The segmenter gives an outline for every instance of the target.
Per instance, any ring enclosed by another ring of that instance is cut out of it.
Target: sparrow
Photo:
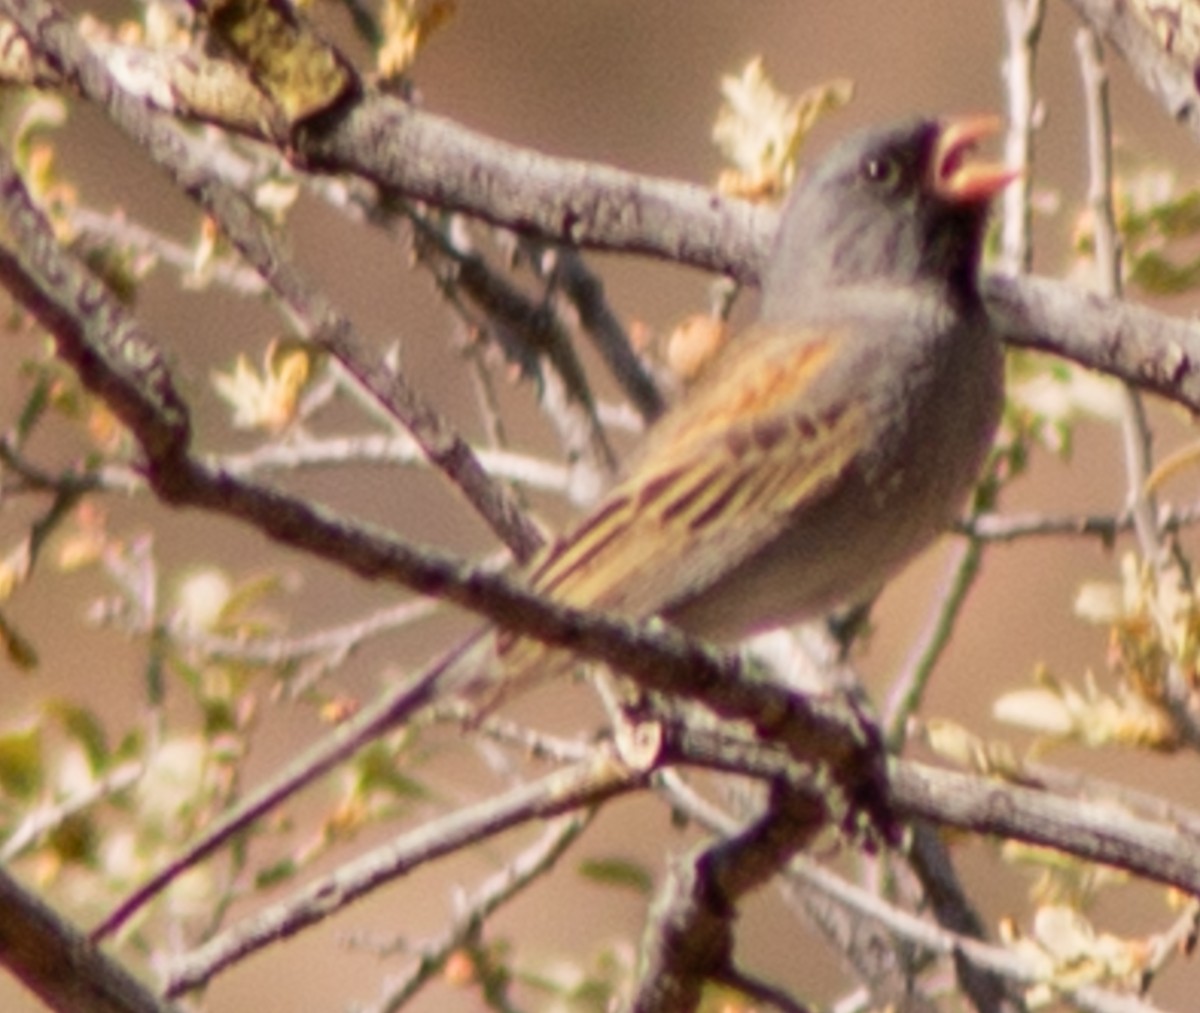
[[[530,587],[559,603],[635,619],[656,616],[697,637],[725,644],[866,600],[959,516],[989,451],[1003,406],[1003,350],[980,297],[978,278],[990,200],[1019,173],[967,157],[978,141],[999,129],[995,117],[911,120],[858,133],[837,145],[797,182],[786,204],[764,274],[760,318],[719,350],[683,398],[653,427],[625,474],[590,513],[547,547],[525,572]],[[527,638],[496,637],[501,692],[563,668],[552,651]]]

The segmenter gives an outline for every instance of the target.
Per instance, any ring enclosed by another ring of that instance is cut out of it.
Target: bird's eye
[[[901,167],[897,159],[887,156],[870,156],[862,163],[862,174],[871,183],[884,189],[891,190],[898,184],[901,176]]]

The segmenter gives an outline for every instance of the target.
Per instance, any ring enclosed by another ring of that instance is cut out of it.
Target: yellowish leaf
[[[715,143],[732,167],[721,174],[717,187],[724,193],[754,200],[775,198],[786,192],[794,177],[796,156],[804,140],[819,117],[846,104],[852,96],[853,84],[841,78],[810,88],[795,99],[782,94],[765,74],[762,57],[754,57],[739,74],[723,77],[721,84],[723,99],[712,134]]]
[[[309,379],[311,368],[311,353],[300,343],[272,341],[265,354],[263,371],[259,374],[244,355],[239,355],[231,373],[213,373],[213,384],[218,393],[234,410],[233,424],[236,428],[265,430],[271,433],[280,433],[295,420],[300,396]]]
[[[385,78],[395,78],[404,75],[411,67],[418,53],[432,35],[449,23],[457,13],[457,0],[385,0],[382,13],[382,24],[385,40],[377,55],[377,65],[380,75]]]

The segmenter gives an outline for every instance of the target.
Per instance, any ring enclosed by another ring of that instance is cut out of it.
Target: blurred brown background
[[[819,127],[814,146],[862,124],[909,114],[1003,109],[1001,12],[998,3],[738,0],[643,3],[608,0],[464,0],[456,22],[434,39],[418,63],[415,76],[426,107],[491,135],[558,155],[592,159],[647,173],[711,184],[720,165],[709,137],[719,100],[718,83],[759,53],[780,88],[791,93],[832,77],[851,77],[858,87],[853,105]],[[1117,560],[1094,545],[1041,540],[993,550],[965,621],[939,673],[928,713],[953,717],[980,734],[1024,740],[990,720],[989,704],[1003,687],[1024,684],[1039,661],[1068,679],[1103,665],[1103,635],[1071,618],[1070,604],[1081,579],[1111,577]],[[491,867],[476,855],[387,888],[320,928],[277,946],[220,979],[205,998],[212,1011],[345,1009],[354,1001],[370,1001],[386,965],[340,945],[352,932],[420,938],[437,930],[453,912],[455,884],[472,887]],[[414,380],[470,432],[477,432],[473,409],[463,402],[449,319],[425,275],[409,273],[401,248],[308,202],[293,239],[301,262],[381,346],[398,340]],[[586,884],[572,870],[583,855],[620,855],[656,869],[689,838],[669,826],[660,804],[640,798],[613,806],[554,875],[505,911],[495,928],[518,942],[525,966],[578,957],[617,937],[635,942],[645,913],[638,897]],[[35,582],[8,606],[13,619],[36,640],[43,666],[30,676],[0,666],[0,720],[18,720],[49,693],[88,699],[118,727],[136,693],[140,652],[117,637],[84,629],[79,614],[100,583],[83,579]],[[286,608],[294,631],[346,618],[391,596],[275,550],[254,536],[196,515],[170,515],[152,503],[113,501],[113,525],[128,534],[152,527],[165,568],[214,561],[239,578],[271,567],[296,577]],[[138,308],[150,331],[162,338],[185,389],[203,405],[202,431],[213,446],[232,442],[207,375],[245,348],[254,360],[279,326],[263,306],[224,295],[178,293],[175,276],[162,270],[148,283]],[[1037,80],[1049,117],[1038,147],[1037,183],[1061,193],[1064,212],[1037,220],[1037,271],[1056,276],[1066,269],[1066,241],[1085,175],[1080,96],[1072,38],[1077,23],[1065,4],[1051,1]],[[64,172],[80,180],[85,199],[100,209],[122,206],[189,240],[195,227],[194,210],[93,112],[79,109],[63,135]],[[359,469],[352,477],[305,478],[313,493],[416,539],[475,553],[490,547],[478,525],[429,478]],[[1043,458],[1006,498],[1006,507],[1054,512],[1119,510],[1123,491],[1116,433],[1096,426],[1084,429],[1071,466]],[[816,1002],[837,996],[838,971],[830,953],[767,893],[751,905],[740,926],[740,951],[758,971]],[[705,305],[709,279],[691,271],[629,258],[600,257],[611,301],[623,318],[660,330]],[[888,591],[877,614],[878,629],[861,663],[876,689],[885,685],[919,629],[945,561],[935,550]],[[1199,151],[1113,62],[1116,130],[1131,148],[1188,172]],[[1144,760],[1114,750],[1094,756],[1065,750],[1054,759],[1198,803],[1195,757]],[[1023,911],[1028,878],[996,862],[984,844],[970,841],[958,852],[990,919]],[[1129,887],[1110,896],[1095,917],[1106,928],[1141,933],[1166,925],[1159,892]],[[254,756],[257,771],[273,770],[313,729],[308,719],[283,719]],[[1194,964],[1173,967],[1154,994],[1164,1008],[1192,1008],[1200,973]],[[368,695],[395,659],[368,649],[341,676],[349,692]],[[470,994],[437,987],[414,1009],[475,1011],[481,1004]],[[0,1008],[19,1012],[38,1008],[0,977]],[[0,376],[0,421],[9,425],[13,393]],[[11,542],[24,517],[0,515],[0,537]],[[505,395],[529,419],[527,390]],[[73,447],[46,447],[47,459],[70,460]],[[339,12],[317,7],[336,32],[344,28]],[[445,791],[470,791],[445,772]],[[1183,427],[1169,419],[1164,430],[1178,440]],[[1186,475],[1171,491],[1187,497]]]

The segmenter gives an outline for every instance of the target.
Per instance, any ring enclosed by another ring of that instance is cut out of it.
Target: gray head
[[[991,117],[953,120],[913,119],[894,126],[865,130],[840,143],[798,182],[783,211],[773,253],[764,277],[763,320],[775,322],[802,316],[806,302],[828,288],[865,283],[945,287],[954,298],[976,298],[975,286],[989,200],[1017,175],[1001,166],[964,162],[965,155],[978,139],[994,131],[998,124]]]

